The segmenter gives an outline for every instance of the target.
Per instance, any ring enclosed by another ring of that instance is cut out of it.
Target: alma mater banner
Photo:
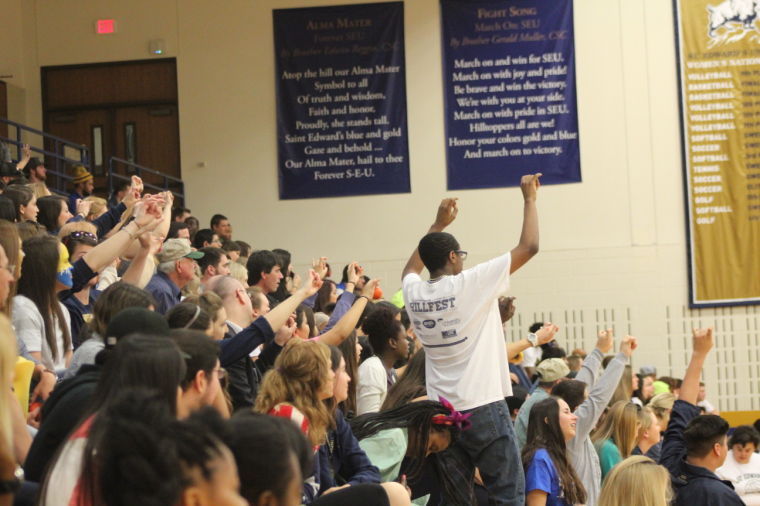
[[[278,154],[280,199],[289,199],[410,192],[408,155],[403,18],[403,2],[273,10],[276,71]]]
[[[572,0],[441,0],[443,32],[448,189],[461,189],[512,186],[518,185],[522,174],[543,172],[542,184],[577,182],[581,181],[576,96]]]
[[[760,303],[760,110],[760,0],[674,0],[678,47],[683,164],[688,225],[690,292],[690,307],[698,307]]]

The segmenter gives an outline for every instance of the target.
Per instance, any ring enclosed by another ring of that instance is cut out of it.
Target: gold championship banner
[[[675,0],[678,48],[683,148],[688,225],[690,285],[690,306],[696,307],[760,303],[760,0]]]

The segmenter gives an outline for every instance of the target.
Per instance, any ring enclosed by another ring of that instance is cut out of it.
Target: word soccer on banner
[[[276,70],[278,152],[280,199],[292,199],[410,192],[408,153],[403,20],[403,2],[273,10]]]
[[[760,164],[760,0],[674,0],[678,40],[682,144],[688,227],[690,290],[690,307],[703,307],[760,303]]]
[[[581,181],[576,95],[573,23],[573,4],[571,0],[527,0],[503,1],[441,0],[445,86],[448,189],[460,189],[517,186],[523,174],[537,172],[543,173],[542,183],[549,184],[577,182]]]

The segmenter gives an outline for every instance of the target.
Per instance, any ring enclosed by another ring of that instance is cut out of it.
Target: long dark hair
[[[291,253],[283,249],[277,248],[272,250],[272,253],[277,257],[283,276],[276,290],[270,294],[271,296],[280,302],[282,302],[291,295],[287,289],[287,284],[289,276],[289,269],[291,262]]]
[[[329,279],[325,279],[323,284],[317,292],[315,301],[314,306],[314,312],[321,312],[328,313],[332,312],[328,309],[328,305],[331,304],[330,298],[332,291],[333,287],[335,287],[335,282]]]
[[[338,347],[345,361],[346,367],[346,371],[351,378],[348,389],[348,398],[340,406],[347,419],[353,418],[357,411],[357,386],[359,378],[358,371],[359,366],[356,355],[356,346],[358,342],[355,329],[345,338]]]
[[[408,430],[410,444],[414,443],[415,448],[410,448],[409,453],[411,464],[407,474],[412,479],[419,477],[423,467],[428,444],[429,435],[431,430],[442,432],[449,431],[451,436],[452,445],[459,434],[459,429],[454,426],[438,425],[433,423],[433,417],[440,414],[447,415],[451,413],[440,402],[427,400],[407,404],[391,410],[375,413],[368,413],[355,418],[350,421],[351,427],[355,437],[359,440],[367,438],[383,430],[398,428],[404,428]]]
[[[422,348],[409,361],[404,373],[392,387],[388,391],[386,398],[381,407],[381,411],[392,409],[408,403],[414,399],[426,394],[425,354]]]
[[[57,361],[71,346],[71,336],[56,293],[56,278],[60,255],[58,238],[50,236],[36,236],[25,240],[22,247],[25,255],[22,262],[22,272],[17,285],[17,293],[32,300],[41,314],[44,324],[45,339],[51,351],[53,361]],[[64,350],[58,349],[54,325],[57,324],[64,338]]]
[[[531,408],[527,434],[527,442],[522,452],[522,461],[525,472],[531,463],[537,450],[546,449],[557,471],[560,486],[563,492],[565,501],[570,504],[582,504],[586,502],[586,491],[582,483],[568,459],[565,439],[559,423],[559,405],[557,397],[550,397],[537,403]]]
[[[59,229],[58,220],[62,212],[64,205],[68,205],[64,197],[54,195],[42,197],[37,201],[38,211],[37,222],[45,227],[49,233],[54,233]]]
[[[115,506],[138,504],[152,506],[178,503],[185,488],[194,483],[198,476],[207,481],[212,479],[214,471],[209,463],[223,456],[224,446],[219,437],[224,427],[220,416],[207,408],[186,420],[178,421],[160,394],[151,390],[130,388],[116,394],[114,401],[95,418],[89,434],[82,467],[82,493],[79,497],[79,504],[104,504]]]
[[[16,216],[15,219],[16,222],[22,221],[20,207],[29,205],[34,197],[33,193],[27,186],[14,184],[9,186],[5,189],[4,196],[12,200],[13,202]]]

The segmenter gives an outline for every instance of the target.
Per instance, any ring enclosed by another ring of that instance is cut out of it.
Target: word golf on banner
[[[403,2],[273,10],[276,69],[278,151],[280,199],[289,199],[410,192],[408,155],[403,24]]]
[[[577,121],[572,0],[535,0],[493,1],[441,0],[443,31],[448,189],[461,189],[512,186],[518,185],[522,174],[542,172],[544,184],[580,182],[580,154]]]
[[[703,307],[760,303],[760,122],[760,0],[675,0],[680,86],[682,145],[688,228],[690,291],[690,307]]]

